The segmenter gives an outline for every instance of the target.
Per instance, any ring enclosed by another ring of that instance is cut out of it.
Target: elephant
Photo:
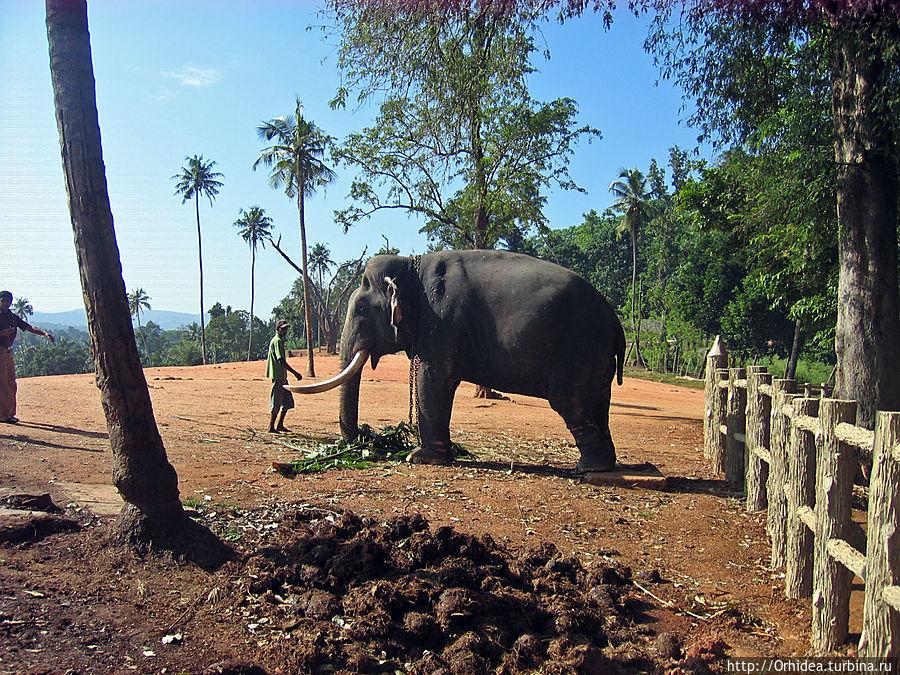
[[[617,462],[609,425],[609,410],[613,377],[621,384],[626,339],[620,320],[606,299],[586,280],[559,265],[519,253],[490,250],[447,250],[409,257],[377,254],[367,262],[360,285],[349,300],[341,341],[341,373],[327,381],[305,386],[287,386],[292,392],[315,393],[340,386],[340,428],[345,441],[357,438],[361,367],[368,358],[374,370],[383,355],[404,351],[410,359],[418,356],[417,397],[420,444],[408,457],[412,463],[449,464],[453,459],[449,428],[454,395],[461,380],[508,393],[544,398],[563,419],[581,454],[574,471],[578,474],[612,470]]]

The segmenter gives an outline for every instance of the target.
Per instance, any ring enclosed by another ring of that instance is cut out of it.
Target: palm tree
[[[318,274],[319,288],[324,290],[324,273],[328,271],[333,267],[335,263],[330,257],[330,251],[324,243],[315,243],[309,255],[309,263],[311,271]],[[317,321],[316,342],[320,346],[319,325]]]
[[[333,181],[336,176],[335,172],[324,164],[323,157],[331,139],[313,123],[302,116],[302,104],[298,96],[293,116],[278,117],[264,122],[257,128],[259,138],[273,143],[264,149],[253,165],[254,171],[261,164],[271,168],[268,183],[274,189],[284,188],[286,195],[297,200],[301,243],[307,349],[308,355],[307,377],[315,377],[312,337],[306,234],[304,206],[305,198],[314,194],[316,189]]]
[[[182,167],[181,173],[171,177],[177,181],[175,194],[183,197],[183,203],[192,198],[195,200],[196,219],[198,239],[199,278],[200,290],[201,348],[203,364],[207,363],[205,335],[205,324],[203,294],[203,273],[201,232],[199,210],[199,196],[204,195],[208,198],[211,206],[214,198],[224,183],[217,179],[224,177],[221,173],[213,171],[216,162],[212,160],[204,161],[202,154],[191,157],[186,157],[187,165]]]
[[[136,317],[138,323],[139,333],[141,336],[144,353],[147,354],[145,339],[142,329],[140,317],[142,311],[152,309],[149,302],[151,299],[143,288],[138,288],[128,294],[128,303],[131,316]]]
[[[258,205],[253,205],[247,212],[240,208],[240,217],[233,225],[240,228],[239,234],[249,245],[251,249],[251,290],[248,349],[247,360],[251,361],[252,353],[253,323],[255,287],[255,261],[257,245],[264,247],[266,242],[270,240],[273,222]]]
[[[610,211],[622,214],[622,218],[616,233],[620,235],[627,231],[631,237],[633,262],[631,300],[631,310],[632,328],[634,335],[635,359],[638,364],[642,364],[643,360],[640,353],[637,317],[637,266],[638,230],[650,220],[652,190],[648,188],[647,180],[639,169],[628,170],[624,168],[620,170],[619,179],[612,182],[609,189],[615,197],[614,203],[609,207]]]
[[[23,320],[26,320],[26,317],[33,315],[34,311],[32,306],[29,302],[27,298],[18,298],[12,306],[12,310],[17,316]]]

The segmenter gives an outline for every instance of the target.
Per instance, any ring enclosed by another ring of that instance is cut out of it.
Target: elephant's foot
[[[408,455],[407,460],[409,463],[418,464],[446,465],[451,464],[453,459],[452,451],[434,448],[418,448]]]
[[[613,471],[616,467],[616,456],[614,446],[608,431],[604,433],[595,425],[589,424],[570,429],[581,454],[580,458],[575,468],[575,474]]]
[[[615,455],[610,458],[586,458],[583,454],[575,467],[574,472],[579,475],[590,473],[613,471],[617,466]]]

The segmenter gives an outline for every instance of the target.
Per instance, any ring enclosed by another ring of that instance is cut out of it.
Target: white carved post
[[[815,417],[818,412],[819,399],[801,398],[793,402],[795,417],[791,424],[791,440],[788,461],[788,512],[785,585],[786,596],[794,599],[810,597],[812,593],[813,541],[813,533],[802,515],[814,506],[815,492],[816,447],[814,434],[802,428],[797,417]]]
[[[727,482],[738,488],[743,488],[745,467],[744,461],[745,449],[746,413],[747,389],[737,385],[739,380],[745,380],[746,372],[744,368],[730,368],[726,419],[727,433],[725,441],[725,473]]]
[[[787,480],[787,459],[790,442],[790,421],[782,412],[784,406],[789,405],[796,396],[796,381],[788,379],[775,379],[773,383],[773,397],[770,430],[770,451],[771,459],[767,495],[768,500],[767,523],[772,548],[771,559],[771,568],[775,570],[785,566],[787,514],[787,498],[785,492],[785,484]]]
[[[900,440],[900,412],[877,412],[873,453],[873,465],[869,489],[866,566],[866,587],[863,624],[858,652],[861,657],[900,657],[900,611],[891,608],[883,597],[884,587],[900,585],[900,450],[897,445]]]
[[[726,367],[715,370],[716,382],[716,394],[713,404],[712,424],[717,432],[713,437],[710,449],[710,459],[711,470],[715,473],[723,473],[725,469],[726,445],[726,433],[723,431],[726,427],[727,408],[729,371]]]
[[[716,336],[714,343],[706,357],[705,386],[704,446],[704,454],[706,459],[711,462],[720,454],[724,454],[724,442],[720,432],[720,426],[724,420],[719,420],[716,413],[719,400],[724,400],[726,393],[718,387],[719,377],[717,371],[727,367],[728,357],[721,343],[720,336]],[[717,450],[722,446],[722,453]]]
[[[816,522],[812,613],[812,646],[814,654],[826,654],[835,651],[847,638],[848,632],[850,593],[853,575],[848,568],[834,558],[826,551],[830,539],[849,540],[851,531],[851,502],[854,472],[857,465],[855,449],[838,440],[834,428],[840,423],[852,424],[856,421],[857,402],[823,398],[820,404],[819,416],[820,424],[815,498]]]
[[[746,437],[746,509],[751,512],[764,510],[767,506],[766,488],[769,472],[769,464],[757,454],[761,451],[767,452],[770,444],[771,397],[760,391],[760,385],[770,385],[772,377],[763,366],[750,366],[748,374]]]

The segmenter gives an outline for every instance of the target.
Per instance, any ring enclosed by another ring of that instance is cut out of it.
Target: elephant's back
[[[576,363],[590,371],[592,360],[599,371],[607,371],[609,355],[616,354],[624,337],[620,323],[609,303],[592,285],[576,274],[556,264],[521,254],[497,251],[454,251],[428,255],[422,270],[428,276],[436,313],[448,319],[447,331],[462,330],[463,351],[470,355],[465,361],[463,379],[493,386],[506,392],[545,396],[548,383],[542,373],[567,371]],[[503,366],[510,362],[521,362],[522,369],[510,369]]]

